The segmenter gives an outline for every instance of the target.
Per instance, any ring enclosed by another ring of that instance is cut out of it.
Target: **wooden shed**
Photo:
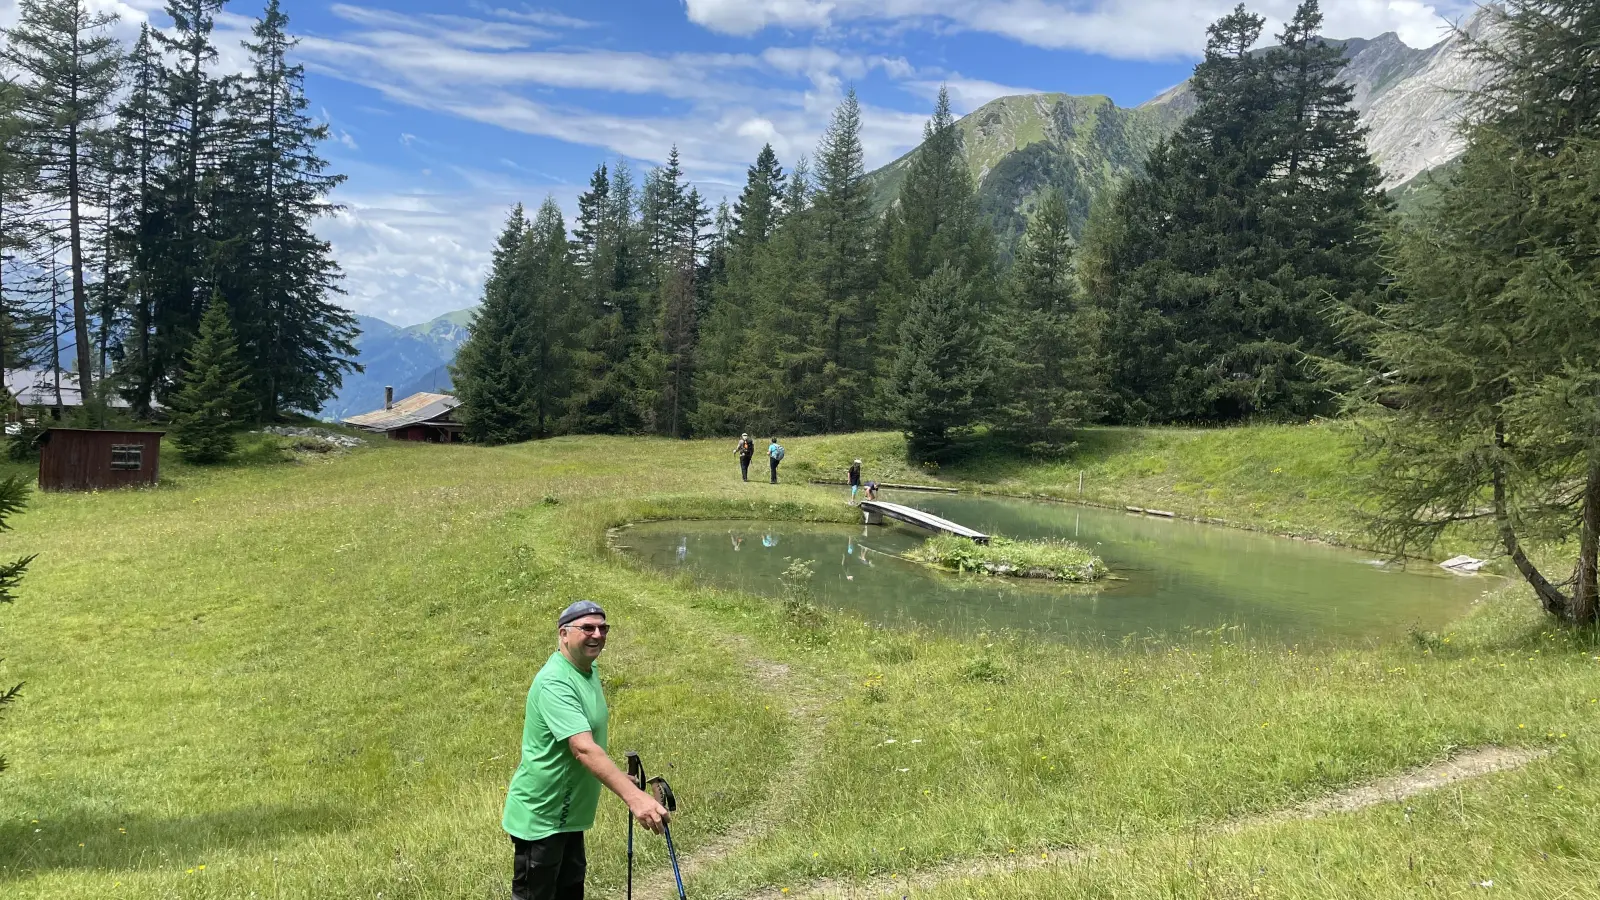
[[[83,491],[135,486],[153,486],[158,483],[160,445],[163,432],[50,428],[40,438],[40,489],[50,491]]]

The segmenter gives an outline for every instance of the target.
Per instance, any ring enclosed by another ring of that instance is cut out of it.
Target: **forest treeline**
[[[192,354],[206,309],[217,305],[244,372],[242,386],[227,393],[223,422],[236,422],[318,410],[355,366],[355,319],[337,301],[340,274],[329,245],[314,234],[313,221],[333,211],[327,194],[344,179],[330,171],[317,150],[328,129],[308,112],[301,67],[289,61],[295,43],[278,0],[269,0],[244,44],[248,62],[242,74],[221,73],[211,32],[227,0],[168,0],[169,29],[143,26],[131,47],[114,37],[115,16],[89,0],[19,0],[17,24],[4,33],[0,72],[0,369],[72,367],[90,407],[120,395],[142,416],[158,406],[183,412],[184,389],[196,376]]]
[[[1322,15],[1309,0],[1262,53],[1263,19],[1240,9],[1213,25],[1193,83],[1198,109],[1177,134],[1156,148],[1144,173],[1098,204],[1080,248],[1071,237],[1063,195],[1047,191],[1014,253],[1002,254],[979,210],[948,95],[942,91],[896,201],[886,215],[873,214],[862,153],[860,108],[852,92],[837,109],[814,154],[784,167],[769,145],[761,150],[736,201],[713,210],[686,180],[676,152],[640,180],[622,163],[598,167],[569,235],[558,206],[548,200],[533,216],[514,210],[498,243],[482,309],[455,367],[470,437],[502,443],[567,432],[693,435],[842,432],[871,426],[904,429],[917,455],[936,457],[977,427],[1036,450],[1060,446],[1086,421],[1173,422],[1302,417],[1335,407],[1328,376],[1305,360],[1327,356],[1354,363],[1359,354],[1325,315],[1331,306],[1369,296],[1379,284],[1378,233],[1389,210],[1341,75],[1343,50],[1318,38]]]

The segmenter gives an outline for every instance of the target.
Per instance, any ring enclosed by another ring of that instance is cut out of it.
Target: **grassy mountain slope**
[[[1132,110],[1118,107],[1107,97],[1055,93],[1001,97],[959,120],[958,125],[982,211],[994,224],[1004,247],[1019,235],[1040,193],[1057,184],[1067,193],[1075,227],[1081,229],[1095,194],[1138,171],[1157,141],[1177,128],[1187,111],[1187,105],[1153,102]],[[917,149],[869,175],[876,209],[886,210],[895,202]]]
[[[992,224],[1002,248],[1011,248],[1043,191],[1059,186],[1067,195],[1075,231],[1080,233],[1095,196],[1140,170],[1156,141],[1174,132],[1194,108],[1193,96],[1187,81],[1132,109],[1117,107],[1109,98],[1053,93],[999,97],[957,122],[982,211]],[[1349,63],[1343,75],[1354,91],[1352,104],[1369,130],[1368,147],[1388,177],[1387,186],[1401,194],[1415,190],[1421,174],[1452,159],[1461,149],[1455,126],[1464,112],[1465,94],[1482,80],[1482,68],[1466,52],[1462,35],[1452,35],[1429,49],[1410,48],[1391,32],[1378,37],[1340,40]],[[894,205],[917,149],[868,175],[878,211]],[[1463,34],[1482,40],[1491,20],[1483,11],[1463,26]]]

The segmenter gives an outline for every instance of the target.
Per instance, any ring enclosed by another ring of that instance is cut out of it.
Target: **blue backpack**
[[[785,451],[781,444],[775,444],[773,449],[770,451],[770,455],[773,460],[780,462],[784,459]]]

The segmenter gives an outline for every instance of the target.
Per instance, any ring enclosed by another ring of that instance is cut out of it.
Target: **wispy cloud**
[[[905,82],[902,86],[907,92],[932,102],[942,87],[948,90],[952,107],[957,115],[964,115],[999,97],[1027,94],[1040,93],[1038,89],[1006,85],[979,79],[965,78],[956,73],[939,80],[916,80]]]
[[[675,144],[694,177],[722,178],[743,171],[763,143],[770,142],[785,160],[810,152],[849,82],[877,71],[895,79],[915,77],[916,69],[903,58],[852,54],[821,46],[773,47],[758,53],[649,53],[608,49],[492,47],[461,38],[481,34],[486,22],[462,17],[419,17],[346,5],[337,10],[355,28],[341,35],[304,38],[299,51],[316,71],[376,90],[393,102],[649,161],[660,161]],[[868,108],[864,141],[870,163],[890,160],[917,142],[925,116]],[[671,102],[651,114],[619,113],[604,99],[606,94],[658,97]]]
[[[1154,59],[1193,56],[1202,50],[1206,26],[1231,10],[1232,0],[944,0],[682,0],[690,20],[714,31],[738,35],[752,35],[769,28],[824,30],[855,22],[893,23],[906,27],[967,30],[997,34],[1022,43],[1052,49],[1071,48],[1124,59]],[[1427,47],[1441,39],[1444,22],[1472,11],[1472,0],[1332,0],[1324,5],[1327,33],[1334,37],[1371,36],[1394,30],[1411,46]],[[1296,0],[1257,0],[1247,5],[1278,23],[1293,13]]]

